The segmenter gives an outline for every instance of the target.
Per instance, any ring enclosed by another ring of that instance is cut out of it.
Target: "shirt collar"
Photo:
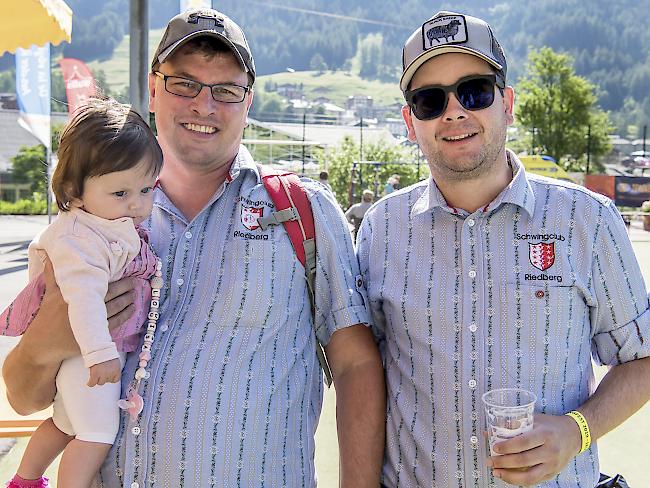
[[[447,202],[435,183],[432,177],[429,177],[427,185],[423,192],[416,201],[411,211],[411,215],[414,216],[425,213],[438,207],[445,209],[449,209]]]
[[[486,211],[494,210],[504,203],[510,203],[522,208],[532,217],[535,206],[535,196],[527,176],[524,166],[512,150],[506,149],[508,162],[512,169],[513,173],[513,178],[509,185],[488,205]]]
[[[512,151],[508,149],[506,151],[509,165],[511,166],[513,173],[513,177],[511,181],[492,202],[483,209],[484,213],[494,210],[504,203],[510,203],[522,208],[532,217],[535,206],[535,197],[522,163]],[[451,212],[452,213],[459,213],[456,209],[449,207],[444,197],[440,191],[432,177],[430,177],[427,186],[420,197],[416,201],[410,214],[414,216],[424,213],[439,207]]]
[[[254,159],[246,147],[240,144],[240,148],[231,165],[229,173],[226,179],[228,184],[238,177],[242,170],[251,170],[257,175],[259,181],[259,174]]]
[[[254,160],[246,147],[240,144],[239,150],[231,165],[225,181],[227,185],[239,176],[247,171],[251,171],[256,175],[258,182],[261,182],[261,178]],[[185,223],[185,219],[168,198],[157,181],[154,190],[154,204],[164,210],[174,215]],[[221,191],[223,187],[216,189],[214,194],[208,205],[214,202]]]

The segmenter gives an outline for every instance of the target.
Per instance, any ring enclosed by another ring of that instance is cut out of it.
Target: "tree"
[[[383,64],[383,38],[380,32],[376,34],[370,34],[364,38],[358,41],[357,50],[357,54],[359,66],[359,76],[365,79],[376,79]]]
[[[25,146],[21,147],[17,155],[11,158],[12,166],[12,173],[16,181],[26,182],[31,183],[30,191],[45,196],[46,182],[46,161],[45,146],[39,145],[29,147]]]
[[[310,66],[311,70],[316,71],[320,74],[324,73],[328,68],[322,55],[317,52],[312,57],[310,62]]]
[[[15,91],[16,86],[15,83],[16,76],[14,67],[6,72],[0,72],[0,93],[16,92]]]
[[[349,193],[352,176],[353,163],[359,161],[360,153],[360,147],[347,135],[339,147],[326,152],[321,151],[316,154],[317,159],[323,167],[327,167],[330,183],[337,200],[343,209],[349,207]],[[417,174],[417,168],[415,164],[403,164],[410,162],[411,158],[401,146],[389,146],[383,142],[377,144],[363,144],[363,157],[365,161],[373,161],[379,163],[377,176],[380,182],[379,193],[381,193],[384,184],[391,175],[400,174],[400,183],[403,188],[418,181]],[[362,191],[366,189],[374,190],[375,174],[373,166],[363,164],[358,168],[355,180],[355,203],[359,201]],[[428,176],[425,169],[420,175],[421,179]],[[359,171],[363,180],[363,187],[360,186]]]
[[[529,131],[532,139],[530,147],[536,152],[541,152],[553,156],[566,170],[579,171],[583,169],[586,161],[587,133],[592,134],[589,143],[591,156],[597,158],[609,152],[611,146],[608,141],[608,134],[611,129],[608,115],[596,105],[595,87],[586,79],[575,74],[572,65],[573,59],[567,54],[557,53],[550,48],[545,47],[540,50],[532,50],[529,54],[527,73],[517,86],[519,94],[516,113],[520,125]]]
[[[11,158],[11,172],[17,181],[31,183],[30,190],[34,193],[46,199],[46,151],[44,145],[41,144],[29,147],[25,146],[21,147],[17,155]],[[52,127],[52,154],[56,153],[59,143],[60,134],[64,127],[61,123]]]
[[[253,103],[250,114],[254,117],[266,117],[265,120],[269,120],[269,116],[272,121],[275,117],[277,119],[284,110],[286,105],[285,101],[281,96],[274,92],[268,92],[260,90],[261,91],[256,92],[253,101]]]

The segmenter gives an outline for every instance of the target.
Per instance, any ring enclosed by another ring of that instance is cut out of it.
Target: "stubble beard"
[[[226,164],[230,164],[237,153],[237,146],[232,148],[228,146],[220,145],[214,148],[209,149],[196,147],[189,143],[185,142],[181,144],[177,143],[174,148],[173,151],[178,161],[188,169],[200,173],[209,173],[219,169]],[[234,154],[230,155],[231,151]]]
[[[460,182],[478,179],[490,174],[499,163],[499,157],[504,151],[506,139],[506,125],[495,130],[490,141],[483,146],[478,154],[465,160],[453,160],[445,157],[442,151],[437,150],[426,144],[421,145],[422,151],[428,162],[432,175],[436,178],[451,182]]]

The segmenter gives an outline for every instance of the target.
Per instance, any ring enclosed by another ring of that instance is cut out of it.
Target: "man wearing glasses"
[[[373,323],[385,364],[388,396],[386,453],[382,481],[387,488],[433,486],[486,488],[519,485],[563,488],[594,487],[599,479],[596,440],[625,420],[650,399],[650,309],[645,286],[621,217],[610,200],[578,186],[527,174],[515,154],[505,148],[506,128],[513,123],[514,90],[506,84],[506,58],[489,25],[476,17],[441,11],[415,30],[404,46],[401,86],[407,103],[402,110],[410,141],[417,143],[430,164],[431,178],[385,197],[367,212],[357,238],[360,268],[367,287]],[[495,455],[488,455],[482,393],[505,386],[531,390],[537,397],[533,430],[495,445]],[[595,391],[591,359],[612,367]]]
[[[148,376],[143,379],[144,408],[135,422],[123,414],[120,432],[100,474],[101,486],[246,487],[315,487],[314,438],[322,403],[323,381],[316,354],[316,336],[324,346],[336,386],[341,487],[378,487],[384,443],[385,389],[380,357],[371,333],[357,263],[344,216],[330,192],[314,181],[303,181],[313,210],[316,235],[315,328],[304,270],[282,225],[261,228],[257,220],[276,211],[250,153],[240,144],[252,100],[255,69],[249,46],[240,27],[224,15],[211,9],[189,10],[171,20],[154,56],[149,82],[151,112],[155,113],[159,141],[165,157],[150,222],[152,248],[162,260],[164,284]],[[61,360],[76,351],[65,317],[65,306],[50,291],[29,330],[5,362],[4,373],[11,403],[24,413],[48,406],[55,389],[53,380]],[[135,353],[124,368],[124,390],[139,364]],[[118,314],[130,297],[124,295],[108,302],[109,315]],[[48,348],[38,344],[38,329],[47,327]],[[122,281],[112,288],[111,298],[130,286]],[[48,388],[51,396],[35,397]]]

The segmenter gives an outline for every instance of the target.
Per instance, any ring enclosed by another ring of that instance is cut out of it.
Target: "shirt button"
[[[475,224],[475,220],[473,219],[468,219],[467,223],[469,227],[473,227]]]
[[[131,484],[131,488],[139,488],[140,485],[138,484],[140,483],[134,482]]]
[[[469,327],[469,330],[473,333],[475,333],[477,330],[477,324],[475,323],[471,323]]]
[[[139,435],[141,431],[139,427],[137,426],[136,426],[132,428],[132,431],[133,435],[137,436]]]
[[[475,278],[476,276],[476,271],[472,270],[468,272],[469,277],[471,278]]]
[[[187,239],[191,239],[192,237],[192,233],[188,231],[188,232],[185,233],[185,236]]]
[[[477,385],[477,384],[476,380],[472,379],[473,380],[469,380],[468,385],[470,389],[475,389]]]
[[[470,437],[470,442],[473,444],[477,444],[478,442],[478,437],[473,435],[473,436]]]
[[[161,332],[166,332],[168,330],[168,326],[167,325],[163,325],[160,329]]]
[[[184,282],[185,281],[181,278],[177,279],[177,284],[178,286],[182,286]]]

